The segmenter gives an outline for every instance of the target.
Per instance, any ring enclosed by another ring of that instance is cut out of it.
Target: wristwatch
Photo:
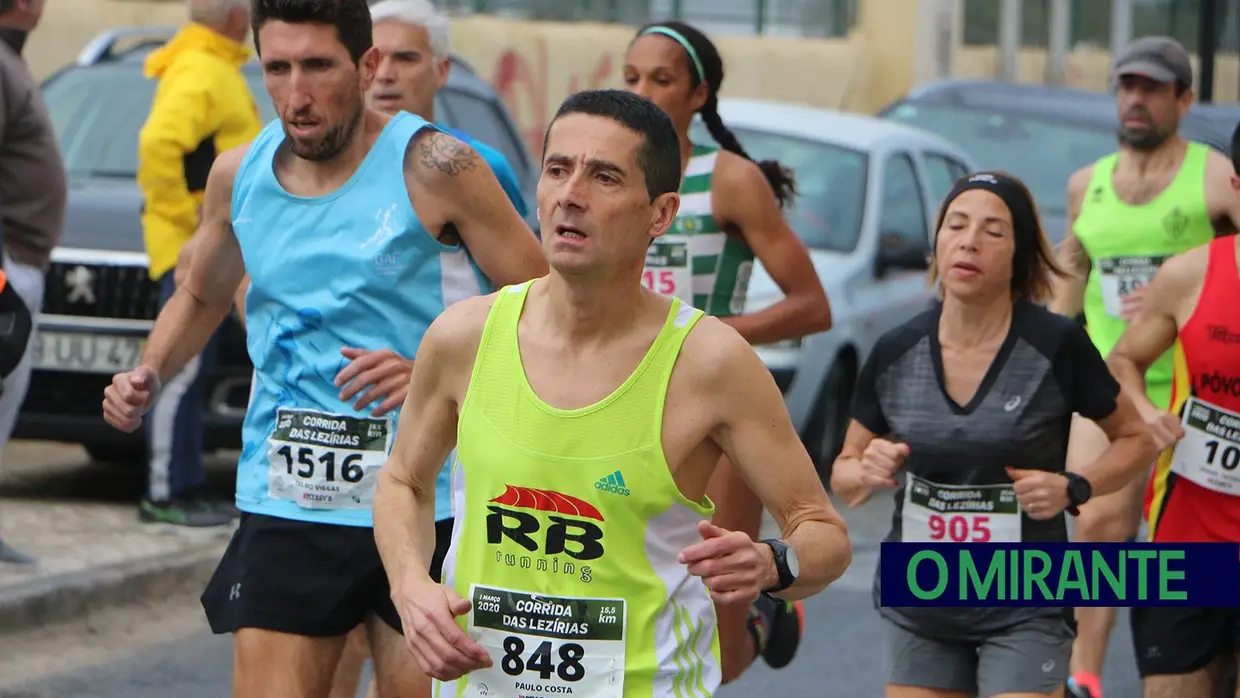
[[[1068,513],[1074,516],[1079,516],[1079,507],[1090,500],[1092,493],[1092,486],[1086,478],[1076,473],[1065,471],[1061,473],[1067,480],[1066,492],[1069,500]]]
[[[765,592],[777,592],[788,588],[794,584],[799,574],[799,565],[795,550],[779,539],[765,539],[759,542],[766,544],[772,549],[774,561],[778,575],[778,582],[776,586],[763,590]]]

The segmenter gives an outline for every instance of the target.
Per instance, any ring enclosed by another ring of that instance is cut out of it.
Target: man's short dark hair
[[[6,13],[11,11],[15,9],[16,5],[16,0],[0,0],[0,13]]]
[[[679,140],[675,127],[666,113],[652,102],[638,95],[623,90],[607,89],[582,91],[569,96],[561,105],[548,127],[543,141],[544,158],[551,128],[560,118],[572,114],[582,114],[609,118],[643,137],[643,143],[637,154],[637,162],[643,173],[651,201],[663,194],[679,191],[681,176],[681,160]]]
[[[359,63],[362,56],[373,46],[372,22],[369,6],[366,0],[252,0],[251,20],[255,46],[260,56],[259,30],[268,21],[281,21],[291,24],[317,24],[334,26],[339,40],[347,49],[354,63]]]
[[[1230,153],[1233,164],[1233,169],[1237,175],[1240,175],[1240,123],[1238,123],[1233,133],[1231,141],[1231,149]]]

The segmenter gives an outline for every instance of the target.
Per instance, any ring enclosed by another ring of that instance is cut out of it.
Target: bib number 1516
[[[277,454],[284,457],[289,475],[294,475],[294,465],[298,466],[296,476],[305,479],[313,478],[317,467],[321,465],[323,469],[323,479],[327,482],[336,482],[336,472],[338,464],[340,479],[348,483],[360,482],[364,475],[364,471],[360,464],[363,457],[361,453],[349,453],[337,464],[335,451],[326,451],[316,459],[315,449],[308,447],[301,447],[294,450],[291,446],[285,445],[276,450]]]
[[[644,285],[651,291],[664,295],[669,295],[677,292],[674,274],[674,270],[670,269],[645,269],[642,276]]]
[[[516,677],[528,671],[538,672],[542,680],[549,680],[554,673],[561,680],[567,682],[576,682],[584,679],[585,671],[581,663],[585,653],[583,646],[577,643],[569,642],[560,644],[557,653],[558,657],[552,657],[552,641],[542,641],[527,658],[525,654],[526,646],[523,640],[516,636],[508,636],[503,641],[504,654],[500,662],[502,670],[508,675]]]

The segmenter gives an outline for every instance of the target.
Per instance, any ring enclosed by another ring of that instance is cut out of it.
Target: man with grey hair
[[[4,230],[2,264],[7,283],[34,316],[42,306],[45,272],[49,265],[51,252],[60,240],[67,194],[66,175],[51,122],[39,86],[21,56],[28,34],[38,25],[45,0],[0,0],[0,203],[0,228]],[[33,360],[27,340],[15,367],[4,379],[0,399],[0,453],[8,441],[28,389]],[[27,564],[36,562],[36,558],[9,546],[0,539],[0,563]]]
[[[160,308],[171,299],[178,282],[176,266],[198,226],[208,174],[217,154],[253,140],[261,128],[257,106],[240,68],[252,55],[245,44],[249,33],[249,0],[186,0],[191,22],[145,61],[145,76],[158,81],[151,110],[139,136],[137,183],[144,199],[142,220],[150,277],[160,285]],[[144,420],[149,448],[147,491],[138,508],[142,521],[197,527],[230,523],[234,509],[223,503],[208,502],[200,492],[204,480],[202,442],[205,379],[211,372],[217,342],[215,338],[163,388],[160,399]]]

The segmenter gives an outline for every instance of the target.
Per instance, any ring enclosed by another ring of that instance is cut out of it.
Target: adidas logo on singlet
[[[630,496],[630,491],[626,486],[622,473],[618,470],[611,474],[599,479],[595,484],[595,488],[602,491],[617,494],[623,496]]]

